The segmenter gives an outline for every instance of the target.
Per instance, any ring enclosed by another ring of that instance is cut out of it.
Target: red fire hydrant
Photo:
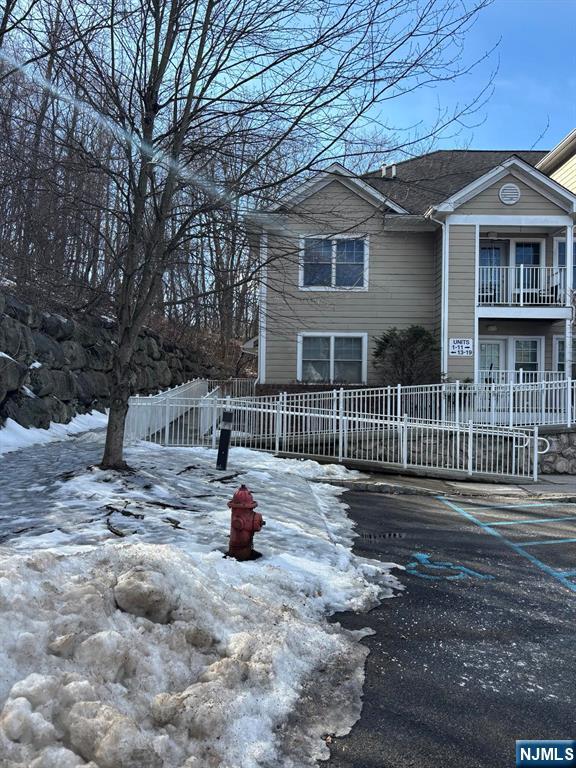
[[[241,485],[227,505],[231,510],[231,528],[228,555],[242,561],[253,559],[259,555],[252,548],[254,532],[259,532],[265,524],[261,514],[253,511],[257,504],[249,490],[245,485]]]

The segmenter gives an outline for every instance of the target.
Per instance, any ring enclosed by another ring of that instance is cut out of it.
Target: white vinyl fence
[[[438,424],[453,423],[467,425],[469,421],[481,425],[516,427],[533,426],[572,426],[574,421],[576,394],[576,382],[563,378],[555,381],[545,380],[520,384],[512,382],[504,383],[478,384],[456,382],[432,385],[351,389],[285,394],[286,402],[302,409],[337,409],[341,397],[345,415],[370,414],[383,418],[407,418],[413,421],[433,422]]]
[[[207,380],[196,379],[155,395],[142,397],[137,396],[130,398],[128,423],[133,412],[133,403],[140,401],[149,403],[150,407],[143,409],[139,409],[140,417],[138,428],[140,434],[154,434],[169,426],[166,421],[167,418],[177,419],[187,410],[186,406],[182,405],[170,409],[170,414],[163,405],[168,402],[176,404],[177,399],[180,403],[204,396],[208,390]]]
[[[572,426],[574,418],[575,382],[569,379],[563,378],[556,380],[545,380],[520,384],[514,382],[502,383],[470,384],[457,382],[420,387],[396,387],[398,413],[407,415],[411,418],[466,423],[471,420],[476,424],[508,426]]]
[[[222,380],[198,378],[151,396],[137,396],[130,398],[130,404],[127,422],[127,432],[137,433],[143,439],[148,435],[152,435],[164,431],[167,435],[171,424],[182,418],[190,408],[190,402],[202,398],[220,397],[231,395],[236,397],[253,396],[255,391],[255,379],[238,379]],[[138,407],[139,416],[137,425],[133,418],[138,406],[134,404],[145,404],[149,407]],[[211,423],[203,423],[204,432],[208,431],[211,427]],[[168,402],[171,407],[165,407]]]
[[[208,392],[215,393],[220,397],[225,397],[229,396],[234,398],[241,397],[251,397],[255,396],[256,379],[250,378],[235,378],[225,380],[211,379],[207,380]]]
[[[169,446],[200,446],[217,447],[223,413],[227,410],[233,413],[231,444],[291,456],[317,457],[394,468],[430,470],[468,475],[489,475],[537,479],[539,450],[546,451],[546,441],[539,440],[537,427],[520,428],[437,421],[387,415],[378,411],[387,405],[391,408],[391,394],[386,389],[305,393],[267,397],[221,398],[210,393],[198,398],[133,398],[130,403],[126,433],[128,441],[141,439]]]
[[[511,382],[516,384],[533,383],[537,383],[543,381],[554,381],[563,380],[565,377],[563,373],[556,371],[528,371],[523,369],[513,370],[505,370],[481,369],[478,373],[478,379],[481,384],[507,384]]]

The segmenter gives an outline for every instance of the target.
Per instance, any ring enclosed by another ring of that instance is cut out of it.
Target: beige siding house
[[[446,380],[503,381],[533,380],[572,371],[574,230],[576,214],[576,130],[551,152],[437,151],[358,177],[336,163],[307,181],[272,209],[251,216],[264,269],[260,296],[259,382],[269,384],[377,384],[379,377],[371,362],[375,340],[388,328],[422,324],[438,337],[440,375]]]

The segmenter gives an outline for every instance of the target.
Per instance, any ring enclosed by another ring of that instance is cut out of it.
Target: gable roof
[[[437,211],[443,213],[449,213],[498,181],[506,177],[511,176],[518,179],[552,201],[558,206],[572,213],[576,212],[576,195],[516,155],[513,155],[478,178],[468,184],[440,203],[432,206],[428,209],[427,214]]]
[[[547,151],[522,151],[506,150],[502,151],[486,150],[438,150],[409,160],[396,164],[396,178],[382,177],[381,170],[362,175],[362,179],[383,195],[392,199],[411,214],[424,214],[430,207],[434,207],[514,155],[533,167],[546,155]]]
[[[408,211],[394,201],[390,199],[376,187],[347,169],[339,163],[335,162],[305,181],[289,193],[281,198],[279,202],[266,211],[280,213],[292,206],[297,205],[332,182],[338,181],[361,197],[377,207],[385,207],[396,213],[408,213]]]

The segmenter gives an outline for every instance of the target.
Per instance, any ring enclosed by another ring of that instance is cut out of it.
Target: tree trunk
[[[113,386],[110,408],[104,455],[100,466],[103,469],[126,470],[128,466],[125,461],[123,455],[124,430],[128,407],[129,392]]]
[[[132,346],[126,341],[119,344],[113,362],[111,392],[108,425],[103,459],[100,465],[102,469],[112,469],[122,471],[129,469],[123,454],[125,424],[128,408],[128,403],[130,395],[129,370],[129,364],[132,354]]]

